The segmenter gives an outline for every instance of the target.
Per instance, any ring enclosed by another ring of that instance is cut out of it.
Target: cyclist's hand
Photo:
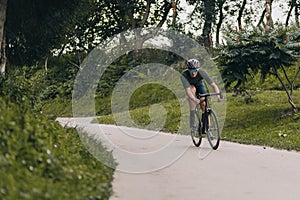
[[[193,101],[198,104],[200,104],[201,100],[197,98],[196,97]]]
[[[221,102],[224,98],[222,94],[217,96],[218,98],[218,102]]]

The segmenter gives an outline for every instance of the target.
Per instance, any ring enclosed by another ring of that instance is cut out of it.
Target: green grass
[[[134,109],[129,111],[129,117],[127,113],[117,113],[114,115],[111,114],[100,117],[97,120],[98,123],[107,124],[115,124],[133,127],[143,128],[152,130],[156,130],[158,129],[162,131],[167,132],[174,133],[178,131],[180,123],[180,118],[181,114],[179,105],[178,101],[174,100],[170,100],[170,101],[166,103],[156,104],[139,108]]]
[[[273,91],[258,92],[249,102],[248,97],[233,97],[232,94],[227,94],[227,106],[225,123],[222,133],[222,139],[224,140],[246,144],[250,144],[274,147],[274,148],[300,151],[300,113],[293,115],[288,115],[291,108],[287,100],[286,94],[282,91]],[[176,100],[172,100],[153,107],[157,107],[153,109],[148,106],[129,111],[132,121],[123,113],[119,113],[115,115],[118,119],[118,125],[134,126],[141,127],[146,127],[150,129],[155,129],[155,123],[150,123],[156,121],[161,122],[161,118],[164,114],[161,107],[164,107],[166,117],[166,121],[163,125],[162,131],[167,132],[177,132],[180,125],[180,117],[181,115],[178,102]],[[111,115],[106,115],[97,119],[98,123],[109,124],[116,124],[114,117]],[[300,90],[294,91],[294,100],[296,105],[300,106]],[[124,119],[120,124],[119,118]],[[188,122],[188,117],[185,118]],[[147,126],[150,124],[154,126]]]
[[[225,140],[248,144],[252,144],[275,147],[275,148],[300,151],[300,112],[292,116],[288,113],[291,109],[284,91],[266,91],[255,95],[252,103],[245,104],[246,98],[244,97],[233,97],[228,95],[227,117],[223,131],[223,136]],[[300,102],[300,90],[294,92],[294,96],[295,103],[299,106]]]

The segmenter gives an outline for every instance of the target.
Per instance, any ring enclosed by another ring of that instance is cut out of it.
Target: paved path
[[[111,149],[116,159],[120,164],[114,175],[113,189],[115,193],[110,200],[180,200],[184,199],[189,200],[213,200],[217,199],[226,200],[298,200],[300,197],[300,153],[277,150],[270,148],[265,148],[258,146],[253,146],[243,145],[221,141],[219,149],[215,151],[211,151],[207,141],[203,141],[201,148],[197,148],[192,145],[190,141],[190,137],[182,136],[175,137],[171,135],[136,129],[104,125],[90,124],[88,120],[58,119],[63,124],[76,124],[92,135],[96,135],[100,139],[112,141]],[[146,156],[145,160],[143,160],[137,155],[142,155]],[[154,157],[147,157],[149,153]],[[164,153],[164,149],[170,149]],[[124,151],[135,156],[128,155]],[[173,141],[168,144],[167,141]],[[143,137],[136,138],[141,135]]]

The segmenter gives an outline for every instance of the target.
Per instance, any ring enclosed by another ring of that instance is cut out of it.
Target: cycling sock
[[[195,117],[196,111],[194,110],[190,110],[190,128],[195,127]]]

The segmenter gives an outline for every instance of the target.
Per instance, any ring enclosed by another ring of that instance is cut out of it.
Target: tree
[[[237,29],[241,29],[243,27],[243,23],[246,24],[250,24],[256,19],[252,16],[254,12],[254,5],[253,0],[238,0],[240,1],[232,0],[216,0],[212,1],[200,0],[188,0],[187,2],[195,7],[194,11],[192,12],[191,21],[192,22],[197,20],[197,24],[194,29],[202,29],[202,33],[199,42],[205,46],[209,52],[212,52],[212,48],[213,44],[212,35],[215,34],[216,45],[220,44],[220,33],[224,23],[226,26],[236,26],[235,24],[237,23]]]
[[[157,30],[167,23],[170,10],[173,10],[172,25],[175,27],[177,12],[177,4],[180,0],[165,0],[161,1],[149,0],[145,1],[141,0],[128,1],[124,0],[105,0],[101,1],[97,0],[67,0],[62,2],[58,0],[33,0],[23,1],[19,0],[13,1],[8,1],[7,7],[5,6],[6,0],[0,0],[1,6],[0,26],[1,42],[2,46],[1,51],[1,60],[7,58],[7,62],[12,66],[31,65],[51,55],[55,52],[59,52],[59,56],[64,52],[81,52],[88,53],[101,42],[112,36],[123,32],[130,29],[136,29],[136,35],[137,39],[136,50],[141,49],[144,42],[153,36]],[[152,27],[156,29],[146,34],[141,34],[141,28]],[[5,61],[2,61],[1,70],[5,71]],[[126,43],[126,39],[123,35],[120,42]],[[5,28],[4,25],[5,15],[6,17]]]
[[[0,0],[0,75],[4,74],[5,72],[6,60],[5,45],[6,47],[5,40],[4,27],[6,19],[6,12],[7,4],[7,0]]]
[[[280,83],[283,89],[286,93],[293,113],[297,113],[297,108],[292,98],[295,83],[300,73],[300,67],[292,77],[287,76],[286,69],[294,64],[298,59],[300,47],[299,43],[300,39],[299,29],[285,29],[279,28],[268,32],[262,32],[256,29],[254,30],[244,30],[236,32],[230,31],[227,32],[227,46],[220,47],[218,56],[216,59],[222,69],[222,74],[227,87],[234,83],[238,83],[233,87],[238,88],[256,73],[261,72],[261,79],[264,80],[268,74],[275,76]],[[238,41],[234,40],[238,36]],[[291,40],[287,39],[292,36]]]
[[[37,61],[53,53],[50,51],[58,47],[67,40],[66,36],[70,30],[74,28],[74,24],[72,21],[78,5],[79,0],[68,0],[64,1],[54,0],[28,0],[26,1],[16,0],[14,1],[8,1],[6,13],[6,21],[4,31],[6,44],[5,47],[7,59],[8,63],[13,66],[30,65],[34,64]],[[1,5],[1,9],[5,9]]]
[[[218,21],[216,25],[216,43],[219,44],[220,44],[220,33],[223,21],[224,23],[227,17],[227,23],[231,25],[233,23],[235,23],[235,21],[231,21],[228,19],[236,19],[238,24],[236,28],[241,30],[243,26],[243,19],[246,11],[249,13],[246,8],[247,2],[247,0],[238,1],[226,0],[217,0],[217,8],[219,14],[218,19]],[[245,21],[249,21],[247,18]],[[249,16],[245,16],[248,17],[249,19]],[[224,10],[225,12],[222,11]]]
[[[62,45],[63,49],[60,51],[74,51],[74,49],[88,53],[99,44],[109,38],[120,33],[120,44],[125,45],[127,42],[124,32],[128,30],[135,30],[136,44],[136,51],[142,48],[143,43],[154,35],[156,31],[166,24],[171,9],[173,11],[172,24],[174,26],[177,10],[177,2],[180,0],[171,0],[173,1],[165,0],[161,1],[155,0],[135,0],[131,1],[123,0],[104,0],[100,1],[96,0],[91,0],[87,3],[81,2],[83,5],[80,6],[80,17],[75,19],[76,25],[74,29],[70,34],[70,41],[66,41],[66,45]],[[152,32],[144,34],[140,31],[144,28],[153,28]]]
[[[137,39],[135,50],[137,53],[142,47],[144,42],[152,37],[156,34],[157,30],[163,26],[167,19],[169,12],[175,5],[175,1],[171,1],[165,0],[161,2],[157,1],[149,0],[146,1],[146,5],[142,6],[145,3],[140,1],[129,2],[124,0],[116,3],[115,5],[118,9],[122,15],[114,15],[114,19],[120,24],[120,20],[127,20],[127,24],[124,28],[130,27],[133,31],[135,28],[135,36]],[[146,27],[154,27],[155,29],[146,34],[142,34],[141,30]],[[174,9],[173,12],[177,12]]]
[[[202,40],[200,43],[203,43],[204,47],[205,47],[209,54],[212,54],[212,44],[213,46],[212,37],[212,28],[213,24],[215,21],[215,11],[216,1],[214,0],[203,0],[204,6],[204,22],[202,34],[201,36]]]
[[[198,36],[199,43],[203,45],[209,54],[213,53],[213,48],[212,32],[213,24],[215,23],[216,19],[216,0],[190,0],[186,1],[191,5],[194,5],[194,10],[190,16],[192,19],[196,17],[197,23],[195,27],[198,31],[202,29],[200,38]]]

